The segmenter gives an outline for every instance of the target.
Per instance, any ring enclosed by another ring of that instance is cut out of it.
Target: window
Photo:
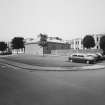
[[[76,55],[71,55],[74,56],[78,56]]]
[[[78,55],[78,57],[85,57],[82,55]]]

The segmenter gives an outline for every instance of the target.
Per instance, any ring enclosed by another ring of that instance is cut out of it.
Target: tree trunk
[[[43,48],[43,57],[44,55],[44,46]]]
[[[18,53],[18,48],[17,50],[17,55]]]
[[[25,52],[25,46],[24,48],[24,54]]]

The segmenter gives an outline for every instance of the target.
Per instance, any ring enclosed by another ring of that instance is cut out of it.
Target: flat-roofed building
[[[26,42],[25,47],[25,53],[28,54],[41,55],[44,53],[45,54],[51,54],[51,51],[54,50],[61,50],[62,49],[63,50],[72,48],[70,47],[72,46],[68,43],[62,40],[58,40],[54,38],[51,38],[51,37],[47,39],[47,46],[43,48],[44,47],[39,46],[39,40],[35,41],[37,40],[28,41]]]
[[[73,39],[70,41],[71,47],[71,48],[76,50],[83,49],[82,38],[77,38]]]
[[[34,55],[42,55],[43,53],[43,48],[37,44],[39,43],[37,42],[30,42],[29,44],[29,42],[25,44],[25,54]]]

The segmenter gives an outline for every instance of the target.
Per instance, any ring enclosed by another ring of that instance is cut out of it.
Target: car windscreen
[[[85,57],[82,55],[78,55],[78,57]]]
[[[75,57],[76,56],[77,58],[77,55],[71,55]]]

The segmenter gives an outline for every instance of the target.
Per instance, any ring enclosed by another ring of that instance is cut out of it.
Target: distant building
[[[73,39],[70,41],[71,47],[71,48],[76,50],[83,49],[82,38],[75,38],[77,39]]]
[[[49,54],[50,54],[52,50],[61,50],[70,49],[71,48],[70,44],[66,43],[62,43],[54,42],[48,42],[48,44],[45,48],[44,46],[44,53]]]
[[[52,37],[48,38],[47,42],[47,46],[43,48],[44,47],[39,46],[39,40],[34,40],[29,42],[29,40],[25,45],[25,53],[28,54],[41,55],[44,53],[45,54],[51,54],[52,49],[53,50],[57,50],[64,49],[65,50],[66,49],[70,49],[71,47],[71,45],[70,44],[65,42],[62,40],[58,40],[54,38],[50,38]]]
[[[83,49],[83,43],[82,42],[83,38],[74,38],[76,39],[72,39],[70,42],[71,46],[71,48],[76,50],[79,49]],[[105,36],[105,34],[92,34],[91,37],[92,35],[95,41],[95,47],[91,49],[98,49],[99,51],[100,47],[100,44],[99,46],[100,40],[100,38],[103,36]]]
[[[33,42],[29,43],[29,42],[25,44],[25,54],[34,55],[42,55],[43,53],[43,48],[38,45],[38,42]]]

